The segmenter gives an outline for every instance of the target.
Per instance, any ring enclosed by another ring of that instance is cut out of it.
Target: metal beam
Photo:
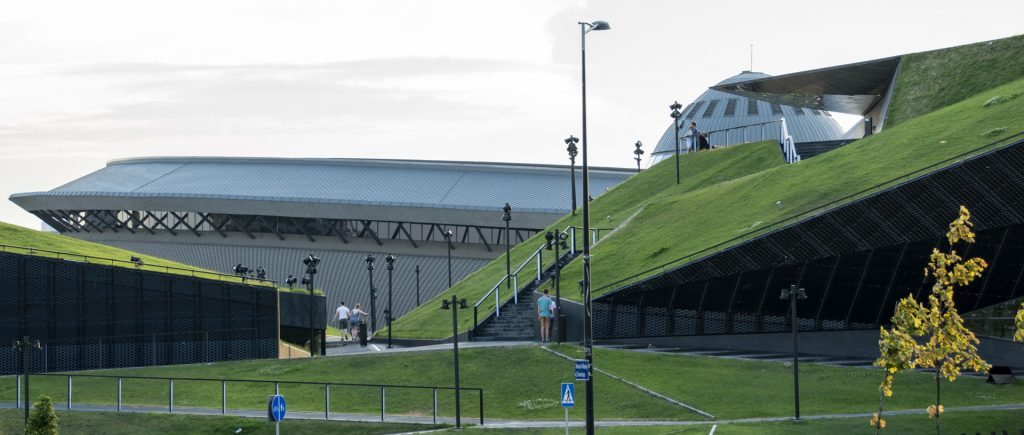
[[[139,219],[133,212],[129,211],[128,214],[131,218],[131,220],[135,222],[137,226],[142,228],[149,232],[151,234],[155,234],[155,232],[149,227],[144,224],[142,220]]]
[[[249,226],[254,222],[256,218],[255,216],[251,216],[248,222],[244,224],[241,228],[251,239],[255,239],[255,238],[252,234],[249,229]],[[231,220],[234,220],[233,216]]]
[[[179,224],[183,225],[199,238],[201,235],[197,230],[197,229],[188,224],[189,223],[185,220],[189,214],[186,212],[184,212],[184,216],[179,216],[175,211],[170,213],[178,220],[172,227],[177,228]]]
[[[398,223],[396,230],[391,239],[396,239],[399,232],[404,233],[414,248],[418,248],[418,246],[413,238],[406,228],[404,227],[403,223]]]
[[[120,220],[111,210],[104,210],[110,217],[114,219],[117,224],[122,228],[126,229],[128,231],[133,234],[136,232],[125,223],[125,222]]]
[[[279,231],[277,221],[272,225],[261,217],[257,215],[256,218],[265,225],[273,230],[274,234],[281,240],[285,240],[285,238],[281,235]],[[293,222],[294,224],[294,219]]]
[[[156,224],[162,226],[170,232],[174,237],[178,234],[170,227],[163,221],[168,217],[169,213],[165,213],[159,218],[154,214],[150,211],[146,211],[146,216],[152,217],[155,220]]]
[[[383,245],[382,241],[378,237],[377,233],[372,230],[371,225],[372,221],[366,220],[361,220],[361,222],[364,226],[363,230],[359,233],[358,237],[363,237],[367,232],[371,235],[378,245]]]
[[[222,228],[214,224],[209,218],[210,213],[195,212],[201,217],[200,223],[196,225],[197,227],[201,226],[203,221],[207,222],[208,224],[222,236],[222,238],[226,238],[227,236],[222,230]],[[222,226],[228,221],[226,220],[220,224]]]
[[[97,232],[102,233],[103,233],[102,229],[100,228],[89,220],[88,217],[91,212],[87,210],[83,211],[78,211],[86,214],[79,216],[81,220],[81,221],[88,225],[93,227]]]
[[[303,225],[301,225],[293,218],[289,217],[288,219],[292,222],[292,224],[296,226],[302,233],[304,235],[311,241],[309,242],[315,243],[316,241],[308,232],[305,228],[305,220],[303,220]],[[312,347],[312,344],[309,345]]]
[[[481,241],[485,246],[488,252],[492,252],[492,249],[490,245],[487,241],[480,227],[475,226],[472,228],[475,228],[479,236]],[[499,233],[499,240],[500,238],[500,231]],[[500,243],[500,239],[499,242],[497,243]]]

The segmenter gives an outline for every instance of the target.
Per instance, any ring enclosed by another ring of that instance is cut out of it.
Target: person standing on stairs
[[[541,343],[550,342],[550,325],[554,312],[557,308],[549,296],[549,290],[544,288],[542,297],[537,300],[537,311],[540,323],[540,327]]]

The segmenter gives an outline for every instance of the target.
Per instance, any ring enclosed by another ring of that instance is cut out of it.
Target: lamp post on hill
[[[442,233],[446,241],[447,249],[448,289],[452,287],[452,270],[451,255],[451,251],[453,247],[451,240],[453,236],[453,232],[450,230],[446,230]]]
[[[566,242],[568,236],[566,233],[556,229],[554,232],[549,231],[545,234],[546,244],[546,249],[551,250],[553,246],[555,253],[555,269],[553,278],[555,287],[555,301],[556,315],[555,320],[556,338],[556,342],[560,344],[564,341],[565,335],[563,317],[561,310],[560,291],[560,279],[561,259],[559,251],[560,248],[565,249],[569,248]]]
[[[675,164],[676,184],[680,184],[680,157],[679,118],[683,115],[680,111],[682,105],[676,101],[669,107],[672,111],[670,115],[673,119],[675,134],[674,138],[675,150]]]
[[[41,343],[37,340],[33,343],[30,341],[28,336],[24,336],[22,340],[14,341],[13,346],[20,354],[21,360],[22,375],[24,379],[24,420],[26,425],[28,422],[31,403],[29,389],[29,368],[28,351],[31,349],[42,349]],[[15,400],[16,404],[19,399],[16,397]]]
[[[454,369],[455,404],[456,420],[456,428],[461,429],[461,411],[458,350],[458,317],[457,313],[459,309],[469,309],[466,299],[459,300],[456,295],[452,295],[451,300],[442,300],[441,310],[452,310],[453,342]]]
[[[420,266],[417,264],[415,267],[416,293],[416,307],[420,306]]]
[[[387,264],[388,278],[388,307],[385,313],[388,327],[388,337],[387,348],[392,348],[392,321],[393,317],[392,296],[392,289],[393,291],[392,281],[394,265],[396,258],[393,254],[389,254],[384,258]]]
[[[310,341],[310,356],[314,356],[314,350],[315,336],[313,319],[314,317],[313,301],[314,287],[314,277],[317,272],[317,267],[320,261],[319,257],[310,254],[302,260],[304,265],[306,266],[306,273],[309,277],[308,282],[309,301]]]
[[[642,156],[645,152],[641,149],[642,145],[642,142],[638,140],[635,144],[634,157],[637,163],[637,173],[640,173],[641,169],[641,162]]]
[[[584,344],[584,355],[588,362],[588,370],[592,372],[593,368],[593,336],[592,313],[590,247],[589,197],[589,182],[587,144],[586,99],[586,69],[585,46],[586,34],[593,30],[610,30],[610,25],[604,21],[594,21],[593,23],[579,22],[581,35],[582,109],[582,169],[583,201],[583,232],[584,236],[583,251],[583,274],[585,299],[584,314],[585,319]],[[593,377],[591,374],[586,382],[586,435],[594,435],[594,406]]]
[[[572,135],[563,141],[567,144],[567,151],[570,159],[571,189],[571,205],[572,215],[575,215],[577,207],[575,173],[575,159],[578,154],[578,150],[576,145],[580,140]]]
[[[502,219],[505,223],[506,230],[505,234],[506,256],[506,287],[511,289],[510,248],[510,242],[511,236],[510,232],[511,210],[511,206],[507,203],[502,208],[503,212]]]
[[[791,326],[793,337],[793,376],[794,382],[795,420],[800,420],[799,393],[798,368],[798,343],[797,335],[798,331],[797,324],[797,300],[807,299],[805,289],[799,288],[795,285],[791,285],[788,289],[786,288],[782,289],[780,299],[790,301],[791,315]]]

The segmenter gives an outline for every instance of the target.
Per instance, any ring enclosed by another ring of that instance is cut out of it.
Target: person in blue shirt
[[[552,300],[549,296],[549,290],[544,288],[542,297],[537,300],[537,311],[540,323],[541,343],[550,342],[550,327],[551,319],[554,315],[554,313],[557,308]]]

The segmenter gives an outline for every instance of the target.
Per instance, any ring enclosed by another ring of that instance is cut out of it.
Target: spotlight
[[[244,266],[240,263],[239,263],[232,269],[235,274],[240,276],[244,276],[248,274],[249,274],[250,270],[248,267]]]
[[[309,285],[311,281],[310,280],[309,278],[305,277],[303,277],[301,281],[301,284],[304,285]]]
[[[257,279],[261,280],[261,281],[266,279],[266,273],[265,269],[260,266],[261,267],[257,267],[256,271],[256,275]]]
[[[131,256],[130,259],[131,262],[134,263],[136,268],[140,268],[144,265],[144,261],[140,258],[136,256]]]
[[[294,275],[289,274],[285,281],[286,283],[289,286],[290,290],[293,286],[298,280]]]

